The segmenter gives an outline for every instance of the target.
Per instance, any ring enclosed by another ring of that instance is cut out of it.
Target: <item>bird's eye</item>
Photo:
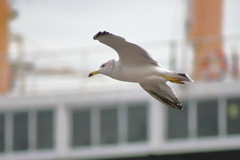
[[[101,68],[105,67],[105,64],[104,64],[100,66],[103,67]]]

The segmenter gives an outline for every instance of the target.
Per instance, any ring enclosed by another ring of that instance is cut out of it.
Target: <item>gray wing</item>
[[[182,109],[182,107],[180,103],[177,98],[176,94],[175,93],[171,87],[166,84],[168,83],[140,83],[140,86],[152,96],[158,100],[159,101],[167,105],[168,106],[175,108]]]
[[[106,45],[114,49],[118,54],[120,61],[125,64],[144,63],[149,63],[160,66],[156,61],[152,59],[150,55],[143,49],[139,46],[135,44],[128,42],[123,38],[112,34],[108,32],[104,31],[105,32],[99,32],[92,38],[95,40],[97,40]]]

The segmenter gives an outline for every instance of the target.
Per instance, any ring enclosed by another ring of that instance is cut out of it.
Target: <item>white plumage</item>
[[[115,79],[122,81],[132,82],[139,83],[142,88],[155,98],[165,104],[171,107],[175,108],[182,109],[180,102],[179,102],[175,93],[172,89],[166,82],[169,81],[175,83],[184,84],[183,81],[194,82],[187,74],[181,73],[176,73],[163,68],[154,60],[151,57],[146,51],[139,46],[135,44],[128,42],[123,38],[112,34],[108,32],[104,31],[105,32],[98,32],[92,39],[97,40],[106,45],[114,49],[118,54],[120,60],[111,60],[101,65],[99,69],[90,73],[89,77],[99,73],[103,74]]]

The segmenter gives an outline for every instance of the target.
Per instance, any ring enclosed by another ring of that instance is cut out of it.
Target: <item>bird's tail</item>
[[[174,73],[177,74],[177,75],[179,78],[180,79],[183,81],[192,82],[194,82],[188,75],[184,73]]]
[[[184,84],[183,80],[184,81],[189,82],[194,82],[188,75],[184,73],[179,73],[171,72],[167,74],[168,75],[161,76],[167,79],[171,82],[175,83]]]

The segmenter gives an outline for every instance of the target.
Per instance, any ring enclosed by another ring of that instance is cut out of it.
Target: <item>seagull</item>
[[[102,74],[110,77],[117,80],[122,81],[130,82],[139,83],[142,88],[152,96],[159,101],[170,107],[179,109],[183,109],[181,104],[178,99],[176,94],[172,88],[166,83],[169,82],[181,84],[184,84],[184,81],[189,82],[194,82],[187,74],[183,73],[177,73],[163,68],[153,59],[151,57],[144,49],[137,45],[127,41],[123,38],[105,31],[102,32],[100,31],[92,38],[110,47],[116,51],[119,57],[119,60],[112,59],[101,65],[97,70],[90,73],[88,77],[98,74]]]

